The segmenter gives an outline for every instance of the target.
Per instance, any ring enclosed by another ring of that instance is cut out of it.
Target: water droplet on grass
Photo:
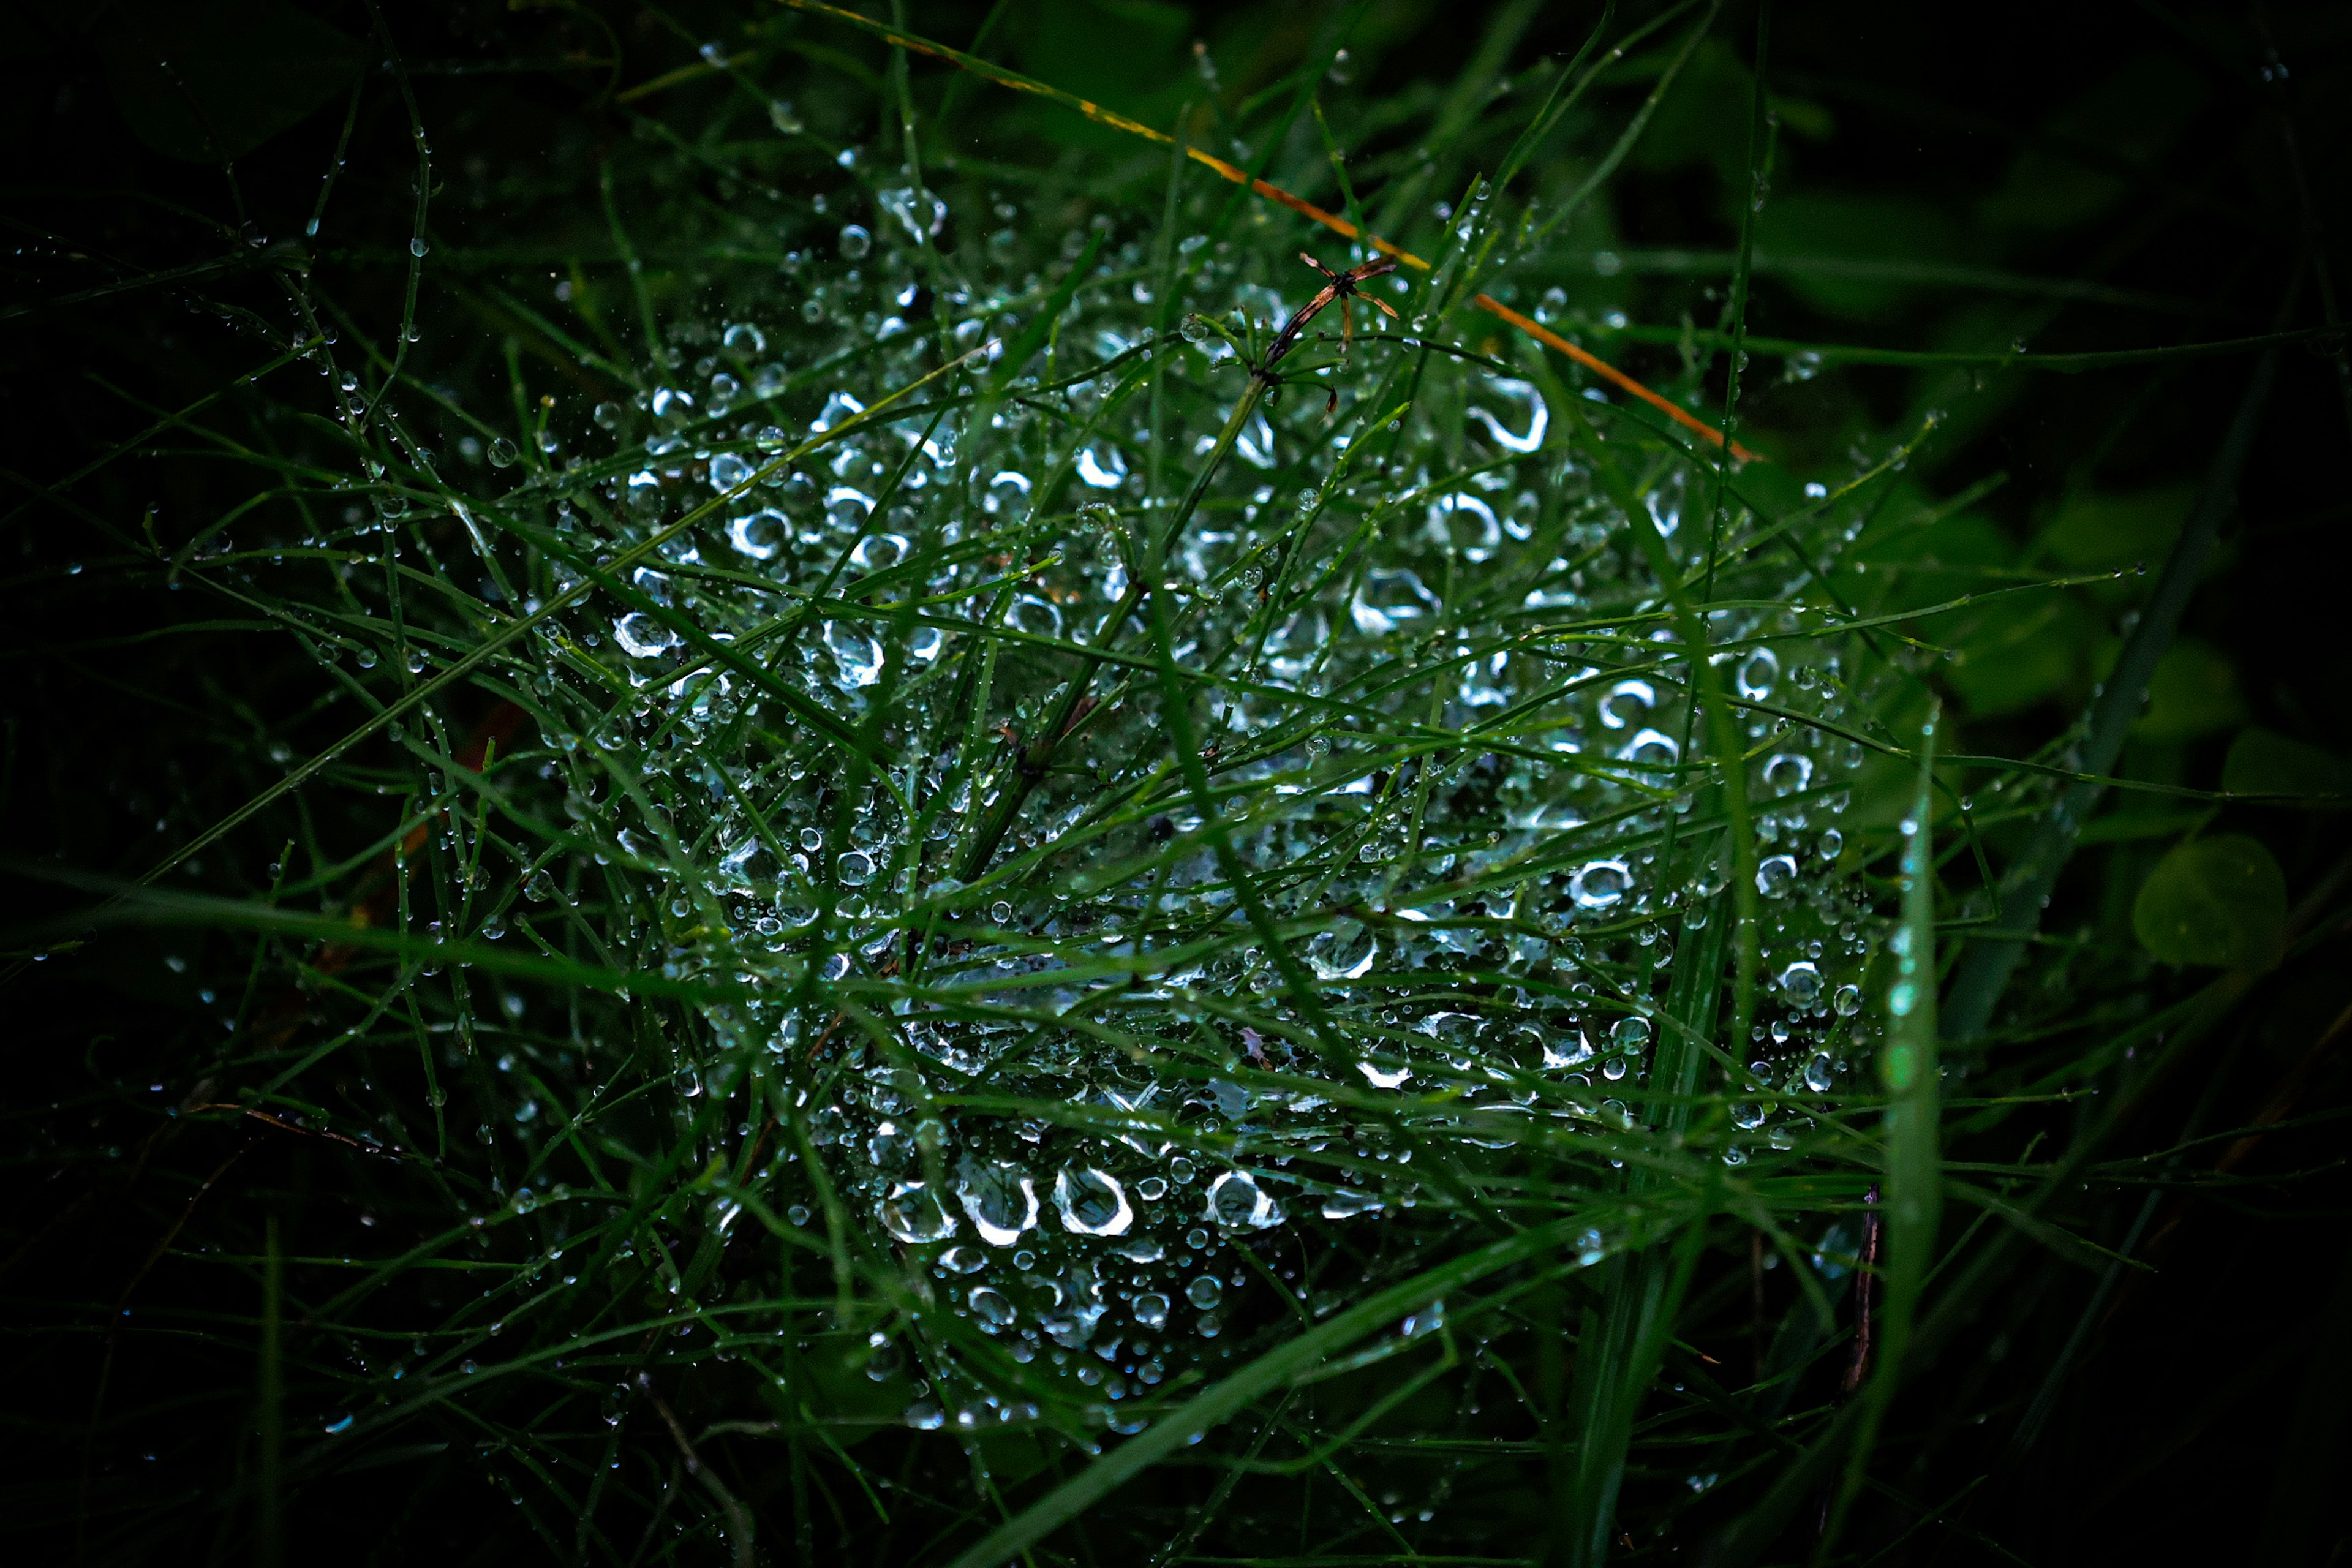
[[[1207,1218],[1230,1229],[1265,1229],[1283,1223],[1284,1214],[1275,1201],[1261,1190],[1255,1179],[1245,1172],[1229,1171],[1220,1175],[1209,1187],[1207,1196]]]
[[[1622,860],[1604,859],[1589,862],[1573,875],[1570,883],[1570,897],[1580,909],[1595,910],[1607,909],[1620,902],[1632,887],[1632,872]]]
[[[1076,472],[1083,482],[1094,488],[1105,489],[1114,489],[1123,482],[1129,471],[1125,458],[1115,446],[1102,445],[1081,448],[1076,460]]]
[[[983,1161],[968,1157],[960,1164],[957,1192],[961,1204],[983,1240],[995,1247],[1010,1247],[1037,1223],[1038,1202],[1031,1177],[1019,1167],[1003,1162]]]
[[[676,632],[646,612],[635,612],[615,621],[613,628],[614,638],[625,653],[637,658],[654,658],[678,645],[679,639]]]
[[[767,561],[776,557],[791,537],[790,522],[782,511],[770,508],[731,520],[729,525],[730,542],[740,553],[753,560]]]
[[[1107,1173],[1092,1167],[1065,1168],[1056,1175],[1053,1196],[1065,1229],[1078,1234],[1108,1237],[1122,1236],[1132,1225],[1133,1214],[1121,1184]]]
[[[884,663],[884,649],[878,641],[853,623],[829,621],[824,624],[821,638],[834,657],[843,683],[849,688],[870,687],[879,679]]]
[[[1813,759],[1801,753],[1777,753],[1769,759],[1764,767],[1764,783],[1777,794],[1783,795],[1801,792],[1809,787],[1814,769]]]
[[[1740,661],[1738,671],[1738,685],[1740,695],[1749,701],[1761,701],[1769,698],[1776,686],[1780,669],[1779,657],[1769,647],[1759,647],[1750,651]]]
[[[1370,972],[1378,955],[1378,942],[1371,930],[1353,920],[1341,920],[1309,941],[1307,955],[1311,967],[1319,977],[1326,980],[1360,978]]]
[[[884,1226],[895,1238],[913,1245],[942,1239],[955,1232],[957,1222],[925,1182],[896,1184],[879,1207],[879,1216]]]
[[[1529,382],[1496,377],[1486,384],[1495,392],[1520,405],[1515,419],[1525,419],[1529,426],[1523,435],[1513,433],[1495,416],[1483,407],[1472,406],[1467,411],[1468,417],[1485,424],[1491,440],[1507,451],[1530,454],[1541,448],[1549,426],[1549,408],[1538,391]]]

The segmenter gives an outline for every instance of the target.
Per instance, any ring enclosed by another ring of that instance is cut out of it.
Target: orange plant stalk
[[[944,60],[1003,87],[1047,98],[1098,122],[1163,145],[1173,145],[1174,137],[1070,93],[935,42],[897,29],[819,0],[780,0],[785,5],[844,21],[893,46]],[[1563,354],[1718,447],[1726,445],[1723,432],[1582,348],[1482,292],[1470,302]],[[1432,263],[1383,238],[1364,236],[1354,224],[1189,143],[1182,150],[1194,162],[1347,237],[1425,274]],[[1751,460],[1757,454],[1733,441],[1728,449],[1738,460]]]

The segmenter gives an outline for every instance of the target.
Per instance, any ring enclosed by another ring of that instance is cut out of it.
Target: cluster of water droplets
[[[531,689],[562,723],[548,766],[581,855],[646,890],[625,932],[669,980],[712,986],[708,1045],[681,1050],[679,1088],[725,1097],[767,1184],[806,1195],[809,1160],[869,1243],[900,1258],[932,1310],[1116,1405],[1173,1377],[1238,1325],[1346,1298],[1329,1242],[1429,1202],[1432,1149],[1474,1171],[1586,1135],[1601,1171],[1610,1133],[1640,1125],[1675,950],[1720,911],[1732,861],[1685,647],[1650,570],[1536,383],[1440,358],[1422,363],[1411,409],[1384,424],[1414,352],[1368,310],[1344,356],[1332,331],[1284,365],[1299,388],[1258,408],[1181,532],[1175,509],[1246,383],[1240,353],[1161,304],[1170,265],[1152,235],[1053,224],[1004,200],[964,210],[914,186],[883,193],[786,265],[782,297],[713,321],[678,321],[643,394],[597,407],[579,461],[540,485],[554,594],[630,551],[626,564],[543,630]],[[1832,731],[1852,699],[1793,611],[1711,610],[1706,629],[1748,735],[1768,982],[1723,1157],[1793,1140],[1854,1058],[1867,917],[1841,875],[1841,814],[1861,752]],[[1260,342],[1318,280],[1231,238],[1175,246],[1185,305]],[[915,1425],[1013,1418],[967,1355],[877,1331],[868,1373],[908,1380]],[[1113,617],[1146,568],[1164,610],[1216,816],[1188,784],[1143,616]],[[1643,502],[1679,561],[1704,545],[1711,476],[1664,460],[1650,465]],[[1119,651],[1061,738],[1043,734],[1057,693],[1106,639]],[[1097,259],[1029,363],[1003,364],[1095,238]],[[962,355],[962,366],[875,419],[886,397]],[[783,1212],[821,1233],[822,1206],[802,1194]],[[1758,580],[1737,602],[1772,606],[1776,582]],[[541,868],[530,909],[556,901]]]

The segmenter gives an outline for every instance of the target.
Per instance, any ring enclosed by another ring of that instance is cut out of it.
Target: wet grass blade
[[[1709,655],[1705,622],[1684,584],[1685,569],[1672,558],[1664,539],[1633,482],[1572,400],[1564,410],[1581,437],[1603,488],[1625,517],[1630,532],[1667,592],[1695,688],[1706,716],[1728,828],[1727,868],[1736,928],[1733,939],[1735,975],[1728,1039],[1745,1040],[1754,1012],[1759,965],[1759,861],[1749,805],[1745,740],[1723,687],[1722,672]]]
[[[1934,1258],[1944,1195],[1940,1151],[1940,1070],[1937,1053],[1933,818],[1937,717],[1933,710],[1921,734],[1916,788],[1904,823],[1900,874],[1902,918],[1891,940],[1893,963],[1885,1004],[1889,1026],[1878,1068],[1888,1100],[1882,1133],[1885,1171],[1883,1196],[1885,1255],[1875,1366],[1859,1399],[1862,1414],[1842,1488],[1816,1555],[1817,1563],[1831,1558],[1848,1513],[1864,1486],[1875,1440],[1904,1378],[1920,1295]]]
[[[1316,1367],[1328,1357],[1364,1336],[1445,1294],[1507,1268],[1541,1257],[1566,1243],[1576,1222],[1560,1220],[1488,1245],[1386,1289],[1267,1352],[1110,1452],[956,1557],[950,1568],[995,1568],[1034,1547],[1099,1502],[1123,1484]]]
[[[2170,644],[2223,525],[2235,508],[2239,481],[2249,459],[2279,370],[2274,349],[2259,360],[2186,522],[2176,540],[2155,587],[2088,716],[2085,735],[2073,760],[2080,773],[2095,775],[2110,774],[2140,713],[2158,660]],[[2105,792],[2102,784],[2085,781],[2069,785],[2042,822],[2030,846],[2006,876],[1994,934],[1973,939],[1948,988],[1943,1005],[1944,1036],[1956,1042],[1973,1040],[1986,1031],[2088,818]]]
[[[1571,1426],[1576,1446],[1562,1466],[1566,1492],[1556,1500],[1555,1559],[1582,1568],[1606,1562],[1616,1530],[1617,1509],[1636,1418],[1654,1382],[1696,1268],[1706,1227],[1703,1216],[1689,1220],[1675,1241],[1609,1260],[1602,1276],[1601,1306],[1587,1314],[1577,1345]],[[1697,905],[1682,923],[1678,961],[1661,1017],[1651,1122],[1674,1146],[1690,1128],[1704,1068],[1720,1005],[1727,923],[1719,900]],[[1665,1185],[1656,1173],[1633,1173],[1627,1185],[1636,1193]]]

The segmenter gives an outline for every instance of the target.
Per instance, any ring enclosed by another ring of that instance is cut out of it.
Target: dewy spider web
[[[1426,1206],[1522,1237],[1481,1268],[1566,1242],[1588,1264],[1645,1243],[1670,1213],[1612,1178],[1613,1163],[1661,1158],[1648,1126],[1672,1109],[1685,1167],[1791,1147],[1855,1050],[1864,910],[1815,816],[1836,811],[1860,748],[1837,737],[1841,668],[1775,600],[1779,574],[1732,563],[1708,632],[1748,711],[1799,714],[1790,730],[1758,720],[1773,1005],[1745,1068],[1662,998],[1674,976],[1721,971],[1724,803],[1694,762],[1682,646],[1614,491],[1630,497],[1678,574],[1699,570],[1685,492],[1706,473],[1683,450],[1622,440],[1606,484],[1551,424],[1560,391],[1377,332],[1312,373],[1347,397],[1341,420],[1280,420],[1255,379],[1235,403],[1175,391],[1236,362],[1212,331],[1153,338],[1151,300],[1179,251],[1090,230],[1124,290],[940,279],[945,203],[911,186],[877,198],[887,221],[838,237],[858,276],[817,284],[801,312],[676,329],[695,375],[598,414],[623,448],[473,504],[542,552],[548,662],[510,689],[553,749],[527,755],[573,824],[524,868],[532,901],[610,885],[639,964],[700,1005],[704,1039],[668,1047],[703,1152],[668,1209],[715,1244],[753,1224],[826,1263],[857,1380],[914,1427],[1136,1432],[1211,1375],[1232,1347],[1320,1322],[1289,1354],[1359,1338],[1412,1305],[1396,1346],[1439,1331],[1411,1211]],[[1043,382],[1020,363],[873,416],[1016,307],[1057,345]],[[1195,294],[1269,311],[1296,279],[1246,253],[1201,263]],[[772,407],[796,385],[823,391],[821,454],[787,465]],[[763,1342],[697,1303],[698,1269],[661,1267],[681,1305],[739,1354]],[[1105,669],[1097,700],[1039,724],[1077,658]],[[854,300],[912,299],[939,288],[935,325],[864,319]],[[1185,505],[1150,474],[1163,452],[1194,454]],[[1738,1104],[1699,1090],[1701,1051],[1733,1068]],[[1060,752],[1032,780],[1013,761],[1042,732]],[[775,729],[779,696],[826,725]],[[608,618],[574,615],[593,578]]]
[[[1360,1363],[1434,1353],[1443,1371],[1516,1290],[1460,1294],[1529,1258],[1591,1268],[1641,1251],[1704,1209],[1724,1170],[1851,1146],[1834,1110],[1875,1028],[1857,1016],[1873,923],[1833,826],[1861,758],[1835,624],[1789,605],[1790,579],[1740,508],[1710,554],[1712,463],[1629,412],[1420,331],[1366,332],[1344,356],[1297,341],[1281,368],[1331,396],[1286,403],[1239,364],[1307,286],[1295,249],[1212,237],[1206,203],[1173,191],[1165,232],[1102,215],[1033,258],[1054,212],[906,184],[868,191],[858,170],[837,195],[878,216],[838,226],[834,265],[668,322],[629,397],[516,448],[412,369],[391,374],[361,504],[316,543],[383,556],[385,589],[354,574],[299,616],[331,665],[385,645],[415,678],[367,722],[272,791],[310,782],[357,739],[389,734],[434,778],[364,924],[202,909],[395,959],[383,998],[272,1069],[268,1103],[322,1127],[399,1052],[424,1066],[426,1109],[386,1107],[387,1142],[445,1155],[466,1129],[513,1157],[468,1194],[480,1226],[530,1251],[513,1284],[449,1318],[332,1433],[355,1444],[393,1432],[427,1401],[485,1399],[552,1359],[634,1402],[656,1373],[735,1368],[793,1430],[853,1436],[887,1426],[1097,1448],[1105,1428],[1134,1437],[1088,1484],[1104,1485],[1355,1346]],[[1736,807],[1695,740],[1691,629],[1717,660],[1755,780],[1765,1007],[1748,1039],[1720,1037]],[[432,699],[467,679],[520,710],[514,745],[460,745]],[[1845,536],[1810,509],[1773,525],[1809,561],[1834,562]],[[527,476],[503,491],[404,433],[437,421],[439,446]],[[525,1026],[528,984],[569,986],[569,1027]],[[1486,203],[1435,264],[1442,283],[1496,219]],[[757,1288],[740,1270],[756,1229],[784,1258]],[[1203,313],[1162,331],[1180,285]],[[394,1001],[411,1010],[414,1037],[377,1029]],[[1698,622],[1687,601],[1711,570],[1718,591]],[[514,982],[486,1016],[470,988]]]

